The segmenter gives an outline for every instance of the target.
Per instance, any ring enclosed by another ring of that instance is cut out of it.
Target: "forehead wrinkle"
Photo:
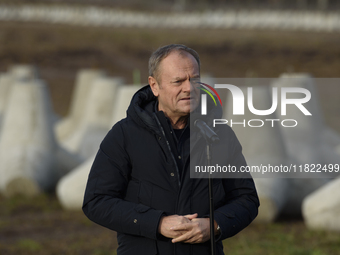
[[[191,54],[185,52],[179,51],[175,51],[170,53],[167,57],[162,60],[159,66],[158,73],[158,77],[160,81],[161,79],[161,75],[164,78],[172,80],[173,79],[185,79],[189,77],[190,79],[190,73],[193,72],[193,76],[191,77],[200,77],[199,70],[194,70],[196,69],[194,64],[193,64],[195,61],[196,65],[198,63],[197,62]],[[173,62],[169,62],[168,56],[169,57],[175,55],[175,54],[181,58],[182,59],[189,59],[193,60],[194,62],[187,63],[187,65],[182,67],[176,70],[177,64]],[[176,75],[183,75],[182,77],[178,76],[174,77],[170,77],[173,75],[171,73],[164,71],[167,69],[169,70],[174,69],[178,72],[181,72]],[[165,68],[165,65],[169,65],[168,68]]]

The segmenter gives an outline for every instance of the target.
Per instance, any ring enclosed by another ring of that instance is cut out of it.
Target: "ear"
[[[154,96],[158,97],[159,93],[159,86],[155,78],[151,76],[149,76],[148,79],[149,84],[154,95]]]

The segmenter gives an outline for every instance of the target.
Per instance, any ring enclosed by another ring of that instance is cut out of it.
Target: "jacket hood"
[[[155,105],[157,101],[157,99],[153,94],[149,85],[146,85],[137,91],[132,98],[129,106],[127,112],[128,117],[132,118],[132,120],[142,127],[149,129],[152,131],[157,133],[158,127],[157,123],[154,116],[155,109]]]
[[[155,133],[158,133],[159,128],[156,120],[155,111],[155,106],[157,102],[157,97],[155,97],[149,85],[146,85],[137,91],[133,96],[127,111],[127,115],[135,121],[139,125],[143,127],[151,130]],[[191,113],[189,125],[193,123],[194,120],[199,119],[203,120],[209,125],[211,124],[213,119],[221,118],[222,114],[222,109],[220,105],[215,106],[212,100],[208,100],[207,104],[207,108],[209,111],[207,115],[201,115],[200,108],[201,110],[201,104]]]

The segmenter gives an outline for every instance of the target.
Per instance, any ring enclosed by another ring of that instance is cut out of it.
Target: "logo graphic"
[[[218,98],[222,107],[222,102],[219,95],[214,88],[218,89],[227,89],[231,92],[233,104],[233,115],[245,115],[245,106],[248,106],[249,113],[259,116],[268,116],[274,113],[279,114],[278,109],[280,105],[281,110],[281,116],[287,116],[287,105],[295,105],[305,116],[313,116],[304,105],[311,100],[311,93],[308,89],[297,87],[280,87],[282,88],[272,87],[272,106],[268,109],[263,109],[259,110],[254,107],[253,91],[253,87],[245,87],[246,89],[245,93],[237,86],[229,84],[215,84],[214,87],[198,81],[201,87],[197,87],[206,93],[206,94],[201,94],[201,115],[207,115],[207,94],[209,95],[217,107],[217,103],[214,96]],[[242,125],[245,127],[247,122],[250,127],[262,127],[268,120],[273,128],[275,122],[280,122],[283,127],[294,127],[298,125],[297,119],[281,119],[276,117],[272,119],[269,118],[264,120],[260,119],[251,119],[246,122],[246,119],[243,119],[243,122],[236,122],[231,119],[230,121],[225,119],[213,119],[213,128],[218,124],[229,124],[231,126],[238,124]],[[293,98],[289,98],[288,94],[292,94],[298,97]],[[294,123],[292,125],[287,125],[286,122]],[[260,123],[259,125],[254,125],[253,122]],[[279,105],[279,99],[282,100]],[[246,93],[247,99],[245,96]]]
[[[207,99],[207,94],[209,95],[211,97],[215,104],[216,107],[217,105],[217,103],[213,95],[214,94],[218,99],[222,107],[222,102],[220,97],[216,90],[211,86],[207,84],[201,82],[197,82],[203,87],[196,87],[205,92],[208,93],[206,94],[202,94],[201,97],[201,114],[203,115],[207,115]]]
[[[304,88],[294,87],[283,87],[280,92],[281,96],[281,115],[285,116],[287,113],[287,105],[294,105],[305,115],[313,115],[303,105],[311,100],[311,95],[310,91]],[[233,101],[233,115],[245,115],[244,105],[245,107],[245,97],[243,91],[238,87],[234,85],[228,84],[215,84],[215,88],[221,89],[224,88],[228,89],[232,93]],[[253,87],[247,87],[247,94],[248,98],[247,102],[248,108],[250,112],[256,115],[262,116],[269,115],[273,113],[277,110],[278,106],[278,99],[279,97],[278,92],[278,88],[274,87],[272,89],[272,107],[267,110],[258,110],[254,108],[253,101]],[[302,94],[304,97],[293,99],[287,98],[288,93]]]

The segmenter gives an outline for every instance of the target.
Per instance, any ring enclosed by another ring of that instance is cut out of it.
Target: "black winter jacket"
[[[187,161],[183,171],[178,171],[173,149],[168,134],[170,128],[163,124],[167,122],[164,113],[154,111],[156,100],[149,86],[145,86],[135,94],[127,111],[127,117],[114,125],[102,142],[90,172],[84,198],[83,210],[89,219],[101,225],[117,232],[118,246],[117,255],[155,254],[166,255],[182,254],[205,255],[210,254],[210,242],[199,244],[172,243],[170,239],[166,238],[158,233],[158,227],[161,216],[177,214],[182,215],[198,213],[198,217],[209,217],[208,179],[191,179]],[[223,254],[222,240],[234,235],[247,226],[257,216],[259,202],[253,181],[248,175],[241,179],[214,179],[213,192],[214,190],[215,219],[221,229],[221,234],[217,241],[217,254]],[[221,164],[240,166],[247,165],[241,152],[241,147],[233,131],[226,125],[221,125],[217,131],[221,140],[216,150],[225,150],[225,157],[215,159]],[[197,144],[204,142],[198,133],[196,139]],[[196,155],[198,161],[205,157],[201,155]]]

